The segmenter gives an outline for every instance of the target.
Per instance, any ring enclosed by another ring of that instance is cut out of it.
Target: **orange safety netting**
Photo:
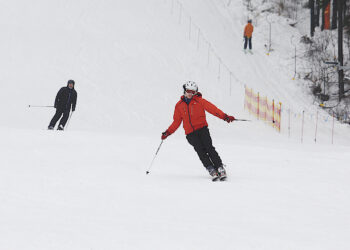
[[[263,120],[265,121],[270,125],[279,131],[280,131],[281,127],[281,107],[282,105],[280,101],[277,105],[274,100],[270,101],[268,99],[266,96],[262,97],[259,93],[260,92],[256,93],[250,88],[245,87],[245,100],[244,105],[245,109],[248,109],[250,113],[257,117],[257,119]]]

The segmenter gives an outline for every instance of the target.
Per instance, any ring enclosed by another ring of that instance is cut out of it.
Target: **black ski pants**
[[[247,44],[249,44],[249,49],[252,49],[252,37],[248,38],[246,35],[244,38],[245,40],[244,45],[244,49],[248,48],[247,47]]]
[[[186,136],[187,139],[189,143],[193,146],[199,157],[204,166],[205,167],[212,166],[216,168],[216,169],[221,166],[222,166],[222,161],[220,157],[215,149],[212,144],[212,140],[209,131],[208,127],[204,127],[191,133]]]
[[[50,126],[55,127],[55,126],[57,122],[61,117],[62,115],[62,118],[59,123],[59,125],[65,126],[67,121],[69,117],[70,112],[69,108],[68,110],[56,109],[56,112],[51,121],[49,125]]]

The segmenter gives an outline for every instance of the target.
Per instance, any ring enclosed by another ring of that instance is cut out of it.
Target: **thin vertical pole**
[[[332,145],[334,141],[334,126],[335,118],[334,113],[333,111],[333,116],[332,129]]]
[[[296,68],[297,62],[296,64],[297,58],[297,53],[296,44],[295,46],[295,61],[294,59],[295,63],[295,67],[294,80],[296,76]]]
[[[294,53],[295,51],[294,56],[294,75],[292,79],[293,80],[295,80],[296,74],[296,57],[297,59],[296,50],[296,45],[293,40],[294,36],[295,35],[292,35],[291,40],[290,40],[292,45],[294,46]]]
[[[72,116],[73,112],[72,111],[67,122],[66,127],[65,125],[65,130],[67,130],[70,120]]]
[[[218,61],[219,60],[218,74],[218,82],[220,83],[221,69],[221,60],[219,57]]]
[[[271,23],[269,23],[269,47],[268,54],[271,50]]]
[[[257,107],[257,117],[259,121],[259,115],[260,117],[259,113],[260,99],[259,93],[258,91],[257,102],[258,106]]]
[[[265,97],[265,114],[264,118],[265,122],[267,119],[268,105],[268,100],[266,95]]]
[[[200,30],[198,27],[197,41],[197,50],[199,50],[199,46],[200,34]]]
[[[272,117],[273,127],[275,127],[275,111],[274,102],[274,98],[272,101]]]
[[[279,119],[278,127],[279,129],[279,133],[281,130],[282,118],[281,120],[282,116],[281,118],[282,108],[282,104],[283,103],[279,102],[279,106],[280,104],[278,113]]]
[[[337,0],[338,6],[338,62],[340,67],[344,66],[343,65],[343,14],[344,0]],[[344,93],[344,73],[342,68],[341,68],[339,70],[338,68],[338,72],[339,92],[339,100],[340,102],[343,97]]]
[[[229,72],[230,78],[230,95],[231,97],[232,87],[232,74],[233,73]]]
[[[248,106],[249,114],[252,114],[252,103],[253,101],[252,88],[250,88],[249,93]]]
[[[289,113],[288,117],[289,115],[288,122],[288,136],[290,139],[290,123],[291,125],[290,121],[291,119],[290,120],[291,116],[290,115],[291,113],[290,108],[288,113]]]
[[[209,42],[208,44],[208,55],[207,64],[209,67],[210,56],[210,52],[211,46]]]
[[[179,24],[181,24],[182,14],[182,5],[180,4],[179,18]]]
[[[244,111],[246,109],[247,95],[247,89],[245,84],[244,86],[245,92],[244,105]],[[230,73],[230,75],[231,75],[231,74]]]
[[[317,135],[318,121],[318,111],[317,109],[316,118],[316,124],[315,133],[315,137],[314,140],[316,144],[317,139]]]
[[[191,32],[192,24],[191,15],[189,18],[189,40],[191,40]]]
[[[301,143],[303,143],[303,138],[304,124],[304,112],[306,111],[303,111],[302,114],[302,124],[301,139]]]

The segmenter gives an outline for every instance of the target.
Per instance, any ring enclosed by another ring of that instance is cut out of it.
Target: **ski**
[[[226,181],[227,177],[228,176],[222,176],[221,178],[220,176],[220,181]]]
[[[216,182],[220,180],[220,176],[216,176],[211,179],[213,180],[211,181]]]

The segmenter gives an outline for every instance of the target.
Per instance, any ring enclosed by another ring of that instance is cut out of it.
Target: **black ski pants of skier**
[[[252,47],[252,37],[248,38],[246,35],[244,38],[245,40],[244,45],[244,49],[248,48],[247,47],[248,42],[249,44],[249,48],[251,51]]]
[[[67,121],[69,117],[70,111],[69,109],[67,110],[56,109],[56,112],[51,121],[49,126],[55,127],[55,126],[57,122],[61,117],[62,115],[62,118],[59,123],[59,125],[65,126]]]
[[[217,169],[218,167],[222,166],[222,161],[220,157],[212,144],[212,140],[209,131],[208,127],[204,127],[202,128],[197,130],[187,135],[186,137],[189,143],[193,146],[199,157],[204,166],[204,167],[209,168],[207,167],[212,166]]]

